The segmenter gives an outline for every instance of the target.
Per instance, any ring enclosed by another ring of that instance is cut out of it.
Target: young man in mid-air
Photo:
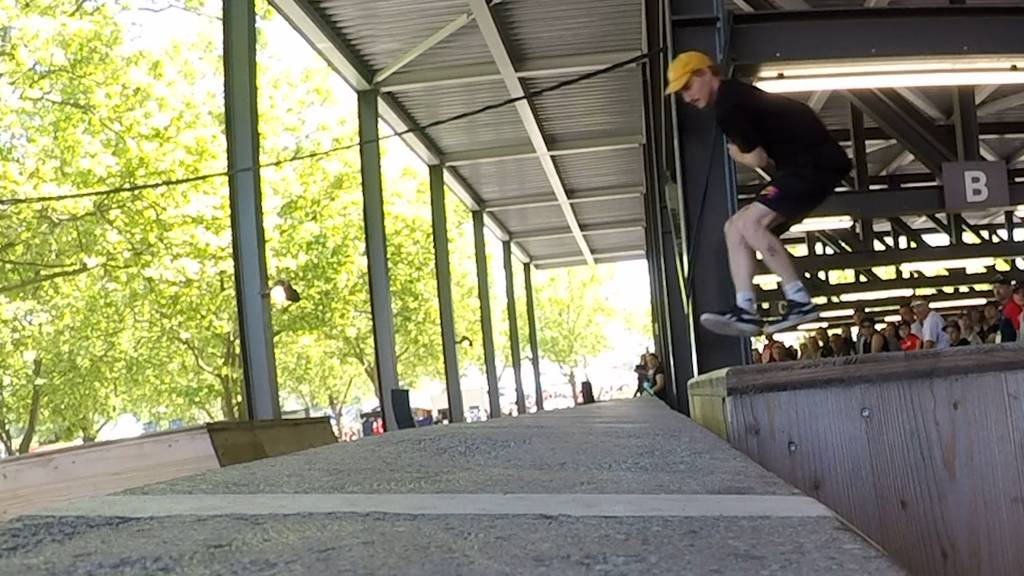
[[[704,53],[686,52],[677,56],[668,68],[666,94],[679,93],[686,103],[700,109],[713,108],[718,124],[729,141],[729,154],[738,163],[774,174],[772,181],[765,186],[755,201],[742,208],[726,222],[725,231],[730,270],[736,293],[736,305],[729,311],[702,314],[701,324],[719,334],[750,337],[763,332],[770,335],[818,318],[819,313],[779,236],[818,207],[852,168],[850,160],[813,111],[804,104],[778,95],[770,94],[743,82],[721,78],[715,65]],[[761,253],[768,268],[782,279],[787,306],[780,321],[765,325],[758,312],[753,283],[755,268],[755,251]]]

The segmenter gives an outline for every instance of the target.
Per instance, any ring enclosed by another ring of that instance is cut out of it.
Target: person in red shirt
[[[910,323],[902,322],[899,326],[900,346],[901,350],[907,352],[921,349],[922,343],[921,339],[912,332]]]
[[[1001,342],[1011,342],[1016,341],[1018,332],[1020,331],[1020,318],[1022,311],[1021,306],[1012,298],[1013,292],[1013,288],[1009,280],[1001,275],[996,278],[993,284],[993,291],[996,298],[1000,303],[1003,319],[1000,323],[1000,328]]]

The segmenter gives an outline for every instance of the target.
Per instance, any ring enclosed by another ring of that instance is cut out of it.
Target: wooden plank
[[[1024,489],[1019,480],[1019,473],[1015,459],[1011,425],[1007,402],[1005,374],[987,374],[979,377],[960,376],[946,381],[954,395],[946,400],[945,411],[950,418],[936,420],[944,440],[943,450],[947,487],[945,491],[954,503],[954,518],[963,519],[955,523],[958,547],[963,553],[962,561],[967,573],[1005,575],[1024,573],[1024,548],[1020,545],[1024,530]]]
[[[873,414],[865,409],[863,398],[866,390],[864,386],[786,392],[782,397],[796,403],[798,419],[796,425],[800,446],[794,456],[799,470],[797,487],[826,504],[872,540],[879,542],[881,533],[881,523],[872,475],[871,456],[868,445],[867,426]]]
[[[1020,486],[1024,486],[1024,372],[1012,372],[1003,375],[1007,411],[1009,415],[1010,425],[1010,440],[1012,447],[1012,453],[1017,469],[1017,481]],[[1024,534],[1024,527],[1020,527],[1018,534]],[[1024,502],[1016,502],[1018,506],[1024,505]],[[1008,453],[1005,457],[1011,457]]]
[[[752,404],[752,395],[737,396],[726,398],[726,410],[729,420],[729,441],[732,446],[745,454],[756,462],[761,463],[759,448],[759,443],[763,420],[766,416],[758,412]]]
[[[782,401],[780,393],[748,395],[738,400],[746,405],[742,409],[747,417],[747,425],[753,437],[747,439],[747,450],[755,454],[757,462],[789,483],[797,485],[797,469],[794,465],[790,446],[793,442],[793,449],[800,450],[795,425],[797,415],[793,404]],[[756,414],[756,419],[749,417]]]
[[[943,509],[944,505],[935,476],[938,472],[930,455],[927,418],[927,413],[934,413],[934,401],[916,397],[908,385],[896,383],[890,386],[874,386],[864,398],[875,416],[867,428],[877,503],[883,522],[879,540],[890,554],[914,573],[936,575],[951,574],[952,545],[945,527],[948,521]],[[916,404],[923,399],[924,405]]]
[[[874,382],[885,384],[895,381],[925,380],[958,375],[973,375],[983,372],[997,372],[1024,370],[1024,344],[1013,343],[999,345],[955,348],[899,353],[872,354],[839,358],[728,368],[726,378],[727,395],[754,392],[762,393],[828,386],[856,385]]]
[[[725,398],[721,396],[699,395],[690,395],[691,419],[723,439],[728,441],[729,435],[729,426],[726,415],[726,403]]]
[[[0,463],[0,518],[4,519],[28,512],[61,504],[83,497],[104,495],[131,488],[218,468],[218,462],[206,430],[201,427],[182,431],[150,435],[134,439],[100,443],[11,459]]]
[[[879,504],[884,523],[882,545],[915,572],[931,574],[1021,574],[1024,569],[1024,552],[1019,544],[1024,518],[1019,468],[1010,456],[1014,451],[1006,398],[1005,378],[997,373],[935,379],[926,386],[904,383],[894,386],[873,386],[879,417],[869,432]]]

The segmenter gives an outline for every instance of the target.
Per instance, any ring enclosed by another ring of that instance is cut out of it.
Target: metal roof
[[[640,54],[643,48],[643,1],[635,0],[283,0],[271,1],[356,90],[380,90],[382,118],[397,130],[416,127],[537,90]],[[487,224],[502,239],[511,239],[517,256],[542,268],[641,257],[645,246],[643,229],[617,230],[643,222],[643,104],[641,70],[631,66],[530,98],[528,107],[511,105],[403,138],[425,162],[446,164],[446,183],[471,209],[484,209]],[[979,124],[1024,125],[1024,91],[1019,87],[977,87]],[[750,11],[752,5],[782,9],[851,8],[865,6],[943,6],[944,0],[726,0],[732,11]],[[869,172],[873,175],[927,174],[927,170],[895,138],[868,141]],[[951,125],[953,110],[952,88],[919,88],[902,95],[937,125]],[[1004,159],[1012,166],[1024,167],[1024,131],[982,131],[982,150],[986,157]],[[848,130],[850,104],[841,93],[791,94],[811,104],[831,130]],[[751,185],[761,181],[757,174],[740,167],[739,183]],[[1024,0],[980,0],[985,4],[1022,5]],[[996,218],[994,214],[977,214],[977,222]],[[865,116],[866,127],[877,127],[870,115]]]
[[[273,0],[275,6],[345,78],[356,90],[378,89],[381,93],[381,115],[394,129],[413,128],[538,90],[641,54],[643,46],[643,0],[372,0]],[[426,163],[445,163],[447,184],[473,209],[484,209],[489,226],[503,239],[511,239],[518,256],[539,266],[559,266],[642,257],[645,246],[643,230],[643,168],[640,148],[643,138],[643,103],[641,70],[634,65],[529,99],[529,106],[510,105],[404,138]]]

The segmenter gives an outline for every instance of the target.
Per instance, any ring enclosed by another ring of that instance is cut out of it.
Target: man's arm
[[[762,147],[758,147],[747,153],[743,152],[737,145],[730,143],[728,146],[730,156],[737,162],[754,169],[768,169],[774,164]]]

